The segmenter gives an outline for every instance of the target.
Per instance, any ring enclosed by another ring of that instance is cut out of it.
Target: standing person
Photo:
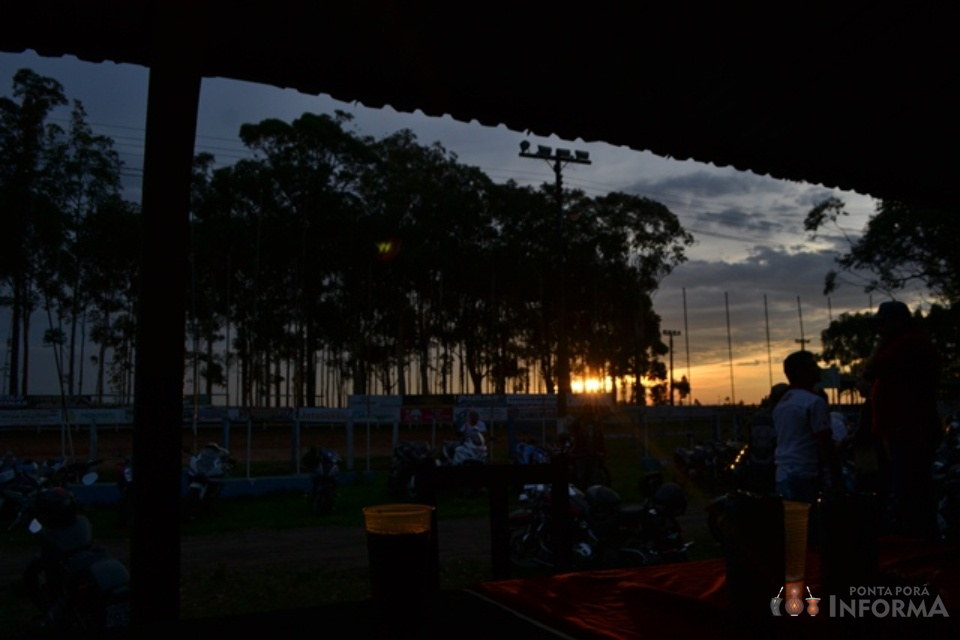
[[[839,466],[833,444],[829,410],[826,399],[814,389],[821,378],[821,371],[812,352],[800,351],[789,354],[782,365],[790,387],[774,408],[773,417],[777,440],[775,453],[776,475],[776,490],[786,500],[810,503],[815,502],[821,489],[834,483],[839,477]]]
[[[593,406],[587,405],[579,410],[570,428],[573,447],[569,458],[573,464],[572,474],[574,484],[583,491],[595,484],[610,485],[609,473],[605,465],[605,438],[597,419],[597,411]]]
[[[470,410],[468,413],[468,418],[461,427],[461,435],[465,437],[469,435],[472,429],[475,429],[485,435],[487,428],[485,424],[480,418],[478,410]]]
[[[780,400],[789,389],[789,385],[785,383],[778,383],[772,387],[769,396],[762,401],[758,410],[751,420],[748,444],[748,489],[757,493],[766,494],[775,491],[775,453],[777,441],[773,418],[773,411]]]
[[[941,435],[941,424],[936,401],[941,366],[939,353],[904,303],[897,301],[887,301],[880,304],[873,321],[878,340],[874,353],[865,362],[862,377],[870,386],[871,430],[887,460],[890,502],[891,532],[922,537],[937,537],[936,503],[931,484],[931,472],[935,454]]]

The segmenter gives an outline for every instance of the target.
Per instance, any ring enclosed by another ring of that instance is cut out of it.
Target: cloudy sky
[[[688,252],[689,260],[665,278],[653,301],[665,329],[682,331],[674,340],[674,377],[689,376],[693,397],[705,405],[729,400],[757,403],[782,376],[780,362],[805,339],[810,350],[820,350],[819,335],[832,318],[845,311],[866,311],[883,299],[869,296],[855,285],[843,286],[828,298],[822,294],[824,277],[844,243],[839,236],[811,242],[801,227],[805,213],[816,203],[833,194],[844,200],[851,215],[843,221],[846,233],[857,235],[874,209],[874,200],[867,195],[833,190],[825,186],[785,181],[704,163],[669,160],[648,153],[600,143],[529,137],[531,143],[589,151],[592,165],[569,164],[563,172],[564,185],[594,196],[616,191],[650,197],[668,206],[698,241]],[[495,180],[537,185],[555,180],[551,168],[544,162],[518,157],[521,132],[383,109],[374,109],[266,86],[222,80],[205,80],[202,86],[196,149],[213,153],[223,165],[249,155],[236,137],[242,124],[272,117],[290,121],[307,112],[330,113],[337,108],[353,114],[359,133],[378,137],[409,127],[424,145],[438,141],[466,164],[477,166]],[[0,95],[11,96],[15,70],[25,67],[63,83],[68,99],[82,101],[94,131],[113,137],[125,163],[131,193],[139,189],[148,77],[145,68],[109,63],[94,65],[71,58],[43,58],[31,53],[0,55]],[[32,353],[31,393],[55,393],[45,372],[53,364],[50,350],[38,346]],[[0,309],[0,335],[5,341],[9,334],[9,314]]]

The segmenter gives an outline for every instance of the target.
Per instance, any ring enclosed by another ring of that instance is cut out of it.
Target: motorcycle
[[[95,483],[100,476],[93,468],[102,464],[103,459],[90,459],[83,461],[70,461],[64,457],[44,461],[38,468],[37,472],[41,479],[42,484],[46,487],[65,487],[69,484],[80,484],[89,485]]]
[[[129,525],[132,521],[132,512],[133,508],[132,495],[133,491],[132,486],[133,477],[132,472],[132,459],[128,456],[123,456],[118,464],[117,469],[116,485],[120,494],[117,513],[117,525],[121,527]]]
[[[937,518],[940,538],[946,542],[953,544],[960,542],[960,415],[953,415],[949,419],[945,428],[944,436],[937,450],[932,472],[933,486],[937,501]]]
[[[416,477],[425,464],[432,466],[436,464],[433,451],[428,443],[421,441],[405,441],[399,443],[394,449],[394,453],[388,474],[388,488],[391,495],[397,498],[417,500],[420,495],[419,486]]]
[[[478,429],[472,428],[467,430],[459,440],[446,440],[441,448],[443,459],[439,462],[455,466],[474,464],[485,464],[488,460],[488,451],[484,434]]]
[[[680,487],[674,483],[654,482],[652,476],[646,480],[650,493],[641,504],[624,504],[619,494],[604,485],[595,485],[583,491],[571,483],[568,487],[571,524],[571,555],[575,569],[596,569],[651,565],[686,561],[691,542],[683,542],[681,528],[676,518],[686,511],[686,500]],[[516,566],[522,568],[546,567],[555,568],[555,554],[551,528],[551,486],[542,484],[525,485],[520,497],[521,507],[510,514],[510,560]]]
[[[185,521],[191,521],[210,510],[219,498],[224,486],[224,480],[236,462],[231,456],[228,450],[213,442],[208,442],[194,455],[189,460],[187,471],[188,486],[183,505],[183,517]]]
[[[311,504],[313,512],[319,515],[327,515],[332,509],[335,503],[337,479],[339,472],[339,465],[342,461],[339,455],[332,449],[311,447],[301,460],[304,466],[310,470],[312,483],[311,496]]]
[[[459,440],[446,440],[441,448],[442,459],[436,461],[438,465],[461,466],[472,466],[486,464],[490,458],[484,435],[478,428],[468,428]],[[471,484],[462,485],[462,496],[467,497],[474,497],[481,494],[483,487]]]
[[[28,631],[41,634],[60,634],[69,631],[79,631],[103,633],[128,627],[130,611],[130,575],[123,563],[104,549],[94,546],[91,522],[82,514],[74,495],[63,487],[54,487],[40,491],[24,504],[14,526],[28,523],[28,530],[36,536],[41,549],[25,570],[23,578],[27,594],[41,612]]]
[[[7,452],[0,462],[0,520],[4,523],[11,523],[15,521],[25,502],[42,488],[43,484],[38,472],[38,466],[35,462],[22,460],[12,452]]]
[[[545,464],[550,462],[551,458],[550,452],[545,448],[533,442],[522,441],[516,444],[515,457],[516,462],[520,464]]]
[[[716,441],[699,444],[691,447],[679,447],[674,450],[674,465],[683,483],[690,481],[707,485],[714,483],[722,478],[724,471],[743,451],[743,444],[733,441]]]

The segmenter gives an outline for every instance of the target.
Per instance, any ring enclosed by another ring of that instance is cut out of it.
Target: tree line
[[[183,283],[188,308],[185,377],[194,379],[194,392],[211,395],[236,377],[234,404],[315,406],[319,398],[355,393],[551,392],[571,389],[556,363],[560,339],[568,340],[571,371],[615,380],[620,401],[663,402],[668,387],[660,322],[651,300],[662,278],[683,261],[693,239],[667,207],[651,199],[617,192],[591,198],[579,190],[521,186],[512,181],[496,184],[478,168],[466,165],[439,143],[423,144],[407,129],[377,139],[354,131],[347,113],[305,114],[291,122],[272,119],[242,125],[238,135],[252,156],[224,167],[208,152],[195,155],[189,224],[192,246],[189,280]],[[23,68],[14,75],[12,97],[0,97],[0,304],[11,309],[8,393],[28,396],[29,340],[38,311],[44,319],[44,343],[53,347],[65,395],[84,394],[81,362],[96,363],[93,394],[132,398],[141,235],[139,205],[124,198],[122,164],[110,138],[92,133],[80,101],[68,102],[59,82]],[[68,125],[56,124],[51,116],[57,108],[69,107]],[[648,399],[640,379],[655,383]],[[675,381],[682,398],[690,386]]]

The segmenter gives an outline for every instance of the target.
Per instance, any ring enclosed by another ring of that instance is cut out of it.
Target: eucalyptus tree
[[[221,312],[229,326],[235,327],[237,333],[228,340],[226,362],[230,361],[230,350],[235,350],[239,371],[239,405],[250,406],[264,396],[264,387],[270,383],[264,371],[269,365],[264,356],[267,350],[266,334],[270,331],[270,322],[264,319],[271,306],[269,289],[274,271],[271,257],[281,251],[272,249],[272,233],[264,240],[264,229],[271,230],[270,218],[263,205],[263,194],[269,187],[260,161],[242,160],[230,166],[217,169],[207,174],[211,159],[201,156],[195,160],[193,208],[193,231],[196,281],[184,283],[189,290],[195,317],[204,317],[204,326],[211,332],[204,338],[211,342],[219,330],[215,320]]]
[[[63,222],[54,197],[58,186],[50,166],[56,158],[50,154],[57,130],[46,121],[54,108],[67,104],[63,89],[59,81],[41,76],[28,69],[21,69],[13,76],[13,98],[0,97],[0,225],[3,229],[0,242],[0,278],[9,294],[3,298],[11,307],[12,315],[11,324],[9,393],[26,395],[28,391],[29,371],[29,333],[31,316],[38,302],[37,282],[43,280],[43,270],[49,267],[62,236]]]
[[[121,194],[121,161],[113,146],[113,140],[106,136],[94,134],[86,119],[86,111],[80,101],[73,101],[68,129],[64,132],[55,146],[58,161],[52,167],[60,187],[57,193],[58,205],[64,214],[65,232],[55,268],[49,275],[48,302],[56,305],[60,320],[65,318],[69,328],[66,370],[64,374],[68,393],[80,392],[82,377],[78,380],[76,374],[84,340],[83,322],[90,305],[90,297],[84,286],[83,273],[88,263],[99,257],[81,254],[76,246],[84,218],[103,206],[116,207]]]
[[[599,377],[633,378],[635,398],[640,399],[640,378],[663,379],[666,369],[657,359],[667,351],[659,336],[659,318],[654,312],[651,298],[661,279],[686,258],[684,248],[692,243],[692,236],[683,230],[676,216],[661,204],[648,199],[617,193],[591,199],[579,190],[565,190],[558,210],[553,185],[543,185],[539,190],[507,183],[497,191],[496,216],[503,244],[503,256],[499,263],[511,285],[512,324],[517,335],[514,347],[522,354],[519,359],[537,363],[549,394],[568,382],[559,380],[557,362],[560,332],[565,330],[575,367],[583,367]],[[522,374],[522,366],[511,370],[511,374]]]
[[[119,197],[106,198],[84,216],[77,229],[74,252],[84,260],[78,288],[82,292],[89,307],[89,339],[97,345],[98,351],[91,359],[97,367],[94,391],[99,402],[103,402],[108,383],[121,397],[132,391],[129,379],[134,362],[135,324],[140,264],[141,219],[138,206]]]
[[[518,378],[515,386],[527,389],[528,380],[518,380],[533,368],[539,370],[549,394],[555,391],[554,360],[558,316],[557,263],[558,258],[555,196],[551,188],[521,187],[511,180],[494,189],[492,203],[497,233],[497,245],[491,249],[489,257],[496,289],[496,298],[502,319],[499,326],[510,329],[508,342],[499,341],[493,369],[495,389],[505,388],[508,377]],[[469,339],[470,330],[463,334]]]
[[[683,229],[677,217],[664,205],[648,198],[615,192],[601,197],[572,199],[573,205],[566,230],[568,267],[566,271],[568,302],[573,310],[571,328],[573,345],[595,369],[610,371],[613,376],[623,378],[629,375],[633,378],[635,400],[642,401],[640,379],[663,380],[666,375],[665,366],[658,359],[668,351],[660,338],[659,317],[653,310],[652,297],[663,278],[686,259],[685,249],[693,243],[693,236]]]
[[[194,159],[191,187],[191,243],[189,281],[186,285],[188,290],[188,335],[192,341],[185,354],[192,361],[186,366],[193,369],[194,393],[201,394],[200,379],[203,379],[203,395],[212,396],[217,385],[223,387],[227,384],[229,349],[222,355],[215,349],[219,342],[229,338],[229,310],[233,253],[237,244],[237,232],[234,219],[230,215],[230,188],[217,188],[214,183],[224,180],[225,173],[215,171],[216,157],[209,153],[199,153]]]
[[[244,191],[246,210],[256,213],[255,270],[249,277],[256,285],[257,318],[246,329],[256,328],[255,337],[262,364],[269,368],[268,358],[273,357],[273,373],[264,368],[263,375],[277,383],[279,363],[276,355],[285,353],[294,360],[295,401],[313,405],[316,397],[316,355],[324,338],[322,310],[342,267],[337,260],[343,253],[343,237],[338,233],[357,199],[355,185],[368,155],[367,142],[345,128],[351,117],[339,111],[333,116],[306,113],[290,123],[272,119],[241,126],[240,138],[257,156],[243,171],[248,174],[256,173],[257,192]]]
[[[479,169],[463,165],[439,143],[422,145],[410,130],[402,130],[376,141],[371,148],[377,160],[365,172],[361,187],[364,215],[374,239],[394,248],[367,267],[371,276],[363,331],[378,349],[366,359],[379,371],[385,385],[395,385],[398,393],[406,393],[406,369],[412,354],[417,360],[421,388],[427,389],[431,347],[441,343],[443,332],[461,320],[448,312],[463,300],[458,278],[472,278],[486,271],[489,260],[487,246],[492,235],[491,217],[485,202],[491,182]],[[369,351],[370,345],[358,346]]]

